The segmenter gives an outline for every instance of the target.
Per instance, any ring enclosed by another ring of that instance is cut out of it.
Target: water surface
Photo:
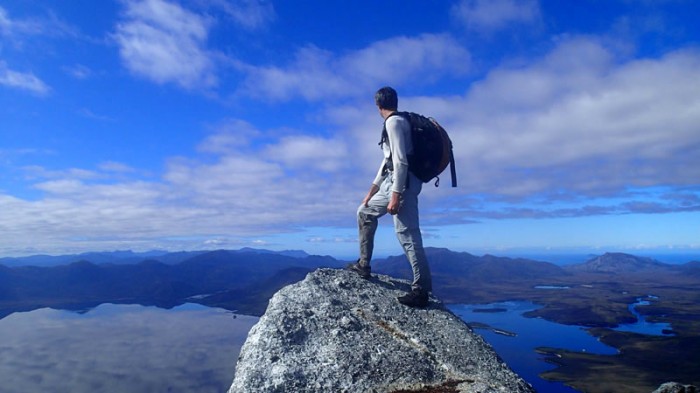
[[[169,310],[135,305],[104,304],[81,313],[44,309],[12,314],[0,320],[0,378],[3,393],[21,393],[41,391],[61,393],[94,393],[225,392],[233,379],[236,360],[249,331],[259,318],[232,314],[226,310],[188,304]],[[522,313],[540,308],[535,303],[514,301],[481,305],[448,305],[450,309],[467,323],[476,322],[488,325],[496,330],[477,328],[476,332],[483,336],[514,371],[529,382],[541,393],[569,393],[577,391],[560,383],[545,381],[537,375],[556,366],[544,362],[544,356],[536,353],[535,348],[544,346],[605,355],[617,354],[617,350],[601,343],[582,327],[562,325],[539,318],[525,318]],[[639,317],[638,323],[621,326],[620,330],[660,334],[669,325],[648,323],[634,309],[648,300],[640,299],[629,309]],[[497,333],[515,332],[515,337]]]
[[[556,367],[544,361],[545,356],[535,352],[535,348],[543,346],[597,354],[612,355],[618,353],[615,348],[605,345],[589,334],[585,328],[554,323],[541,318],[525,318],[523,314],[541,307],[531,302],[513,301],[483,305],[450,305],[449,308],[458,316],[466,322],[479,322],[488,325],[497,330],[502,330],[515,333],[515,337],[503,335],[488,329],[475,329],[487,342],[491,344],[502,359],[519,375],[528,382],[532,384],[539,393],[570,393],[578,391],[559,383],[547,381],[539,377],[540,373]],[[487,308],[502,309],[504,312],[482,312]]]
[[[258,318],[246,316],[236,316],[225,310],[188,304],[169,310],[133,305],[103,304],[85,313],[44,309],[12,314],[0,320],[0,377],[3,393],[49,392],[64,393],[128,392],[132,393],[225,392],[231,383],[238,354],[250,328]]]
[[[673,336],[671,332],[672,328],[671,324],[658,322],[648,322],[643,315],[640,314],[636,309],[637,306],[649,305],[651,300],[655,299],[657,297],[651,295],[644,298],[638,298],[636,303],[630,304],[628,308],[630,312],[637,318],[637,322],[629,324],[622,324],[614,330],[625,332],[629,332],[647,335],[664,336]]]

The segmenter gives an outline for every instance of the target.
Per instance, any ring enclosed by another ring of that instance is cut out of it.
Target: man
[[[368,192],[357,211],[360,247],[360,257],[357,262],[348,265],[348,269],[357,272],[362,278],[369,278],[371,271],[370,263],[374,246],[374,238],[378,223],[378,219],[387,213],[393,215],[395,230],[399,241],[412,268],[414,278],[411,292],[398,298],[400,303],[413,307],[427,307],[429,294],[432,289],[432,281],[429,267],[422,243],[418,213],[418,196],[421,191],[422,183],[408,168],[408,157],[413,151],[411,136],[411,126],[407,119],[397,114],[398,100],[396,91],[390,87],[382,87],[375,95],[375,102],[382,117],[385,121],[381,144],[384,157],[376,176]]]

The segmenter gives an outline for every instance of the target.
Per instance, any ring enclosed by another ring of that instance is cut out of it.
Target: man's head
[[[386,86],[378,90],[375,95],[375,102],[380,110],[396,111],[398,108],[398,97],[396,92],[393,88]]]

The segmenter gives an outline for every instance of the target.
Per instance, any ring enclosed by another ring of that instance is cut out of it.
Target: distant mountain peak
[[[302,250],[289,250],[275,251],[266,249],[262,249],[247,247],[243,247],[236,252],[248,253],[269,254],[273,254],[286,256],[296,258],[305,258],[309,256],[309,254]]]
[[[574,265],[568,267],[572,270],[579,271],[614,273],[625,273],[664,269],[669,268],[669,266],[652,258],[646,257],[642,257],[619,252],[607,252],[604,254],[593,258],[582,264]]]

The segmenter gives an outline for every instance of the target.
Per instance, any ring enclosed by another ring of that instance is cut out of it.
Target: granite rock
[[[675,382],[669,382],[663,384],[656,390],[652,393],[696,393],[700,392],[696,386],[690,385],[685,385]]]
[[[415,309],[399,304],[396,298],[411,289],[408,282],[376,274],[369,280],[361,279],[357,274],[343,270],[321,269],[311,273],[302,281],[283,288],[272,297],[265,313],[251,330],[239,356],[234,380],[228,393],[339,392],[481,392],[534,392],[531,386],[514,373],[478,335],[434,297],[426,309]]]

